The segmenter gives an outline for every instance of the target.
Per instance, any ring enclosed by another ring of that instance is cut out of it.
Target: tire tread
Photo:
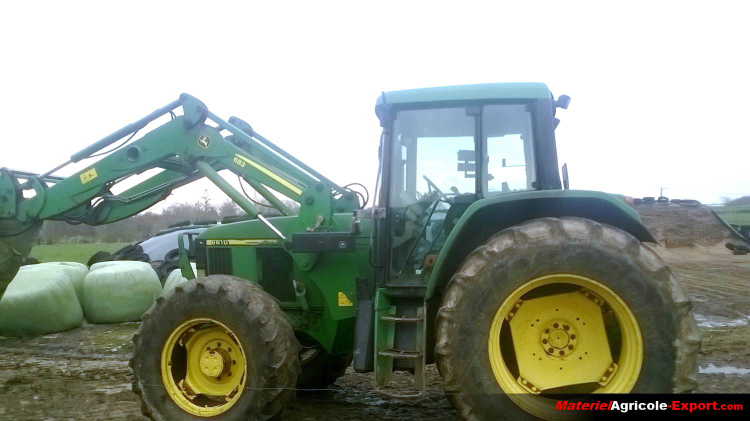
[[[649,244],[643,243],[624,231],[589,219],[571,217],[534,219],[499,232],[469,254],[444,290],[443,303],[437,314],[435,351],[438,367],[444,381],[446,394],[463,419],[469,421],[479,421],[483,419],[475,410],[467,393],[461,389],[462,368],[459,362],[466,351],[455,345],[451,339],[459,333],[459,304],[470,289],[477,285],[479,277],[487,266],[517,248],[532,248],[544,245],[569,245],[573,243],[596,243],[618,250],[651,275],[649,278],[654,280],[653,285],[668,308],[674,310],[673,325],[676,336],[673,346],[676,356],[673,383],[675,393],[690,392],[696,385],[695,377],[700,338],[696,325],[691,313],[691,304],[671,271]]]

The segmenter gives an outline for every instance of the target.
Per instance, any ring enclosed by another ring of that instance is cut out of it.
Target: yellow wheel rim
[[[244,350],[234,332],[221,322],[206,318],[191,319],[183,323],[173,331],[165,343],[161,355],[161,372],[163,383],[170,397],[183,410],[193,415],[203,417],[212,417],[226,412],[238,402],[245,388],[247,369],[247,361]]]
[[[545,398],[545,394],[562,393],[629,393],[639,377],[644,355],[643,341],[638,323],[628,306],[615,292],[598,281],[573,274],[556,274],[533,279],[515,290],[499,307],[492,322],[488,344],[489,357],[494,376],[499,386],[519,407],[537,417],[548,418],[554,413],[554,400]]]

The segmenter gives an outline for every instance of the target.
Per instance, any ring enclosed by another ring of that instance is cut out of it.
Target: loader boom
[[[71,156],[69,161],[42,175],[0,168],[0,279],[10,281],[34,241],[43,220],[57,220],[94,225],[107,224],[135,215],[167,197],[174,189],[204,177],[209,178],[248,214],[255,217],[260,214],[254,204],[217,174],[223,170],[227,170],[241,177],[284,216],[291,212],[273,192],[304,205],[300,208],[297,227],[300,231],[325,229],[330,223],[332,211],[354,211],[359,205],[356,194],[337,185],[254,131],[250,125],[235,116],[225,121],[208,110],[202,102],[187,94],[182,94],[179,99],[122,128]],[[104,157],[69,177],[58,177],[53,174],[68,164],[103,155],[102,150],[124,139],[122,144],[104,153]],[[112,194],[113,187],[128,177],[153,169],[161,169],[158,173],[118,194]],[[170,120],[135,140],[135,136],[150,123],[169,114]]]

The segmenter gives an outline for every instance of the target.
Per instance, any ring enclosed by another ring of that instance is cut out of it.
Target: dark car
[[[88,265],[104,261],[123,260],[131,260],[149,262],[163,282],[172,270],[179,267],[179,248],[178,239],[181,234],[191,234],[197,236],[214,224],[189,224],[191,225],[174,226],[159,232],[142,241],[126,246],[119,250],[112,253],[101,251],[94,254],[88,261]]]

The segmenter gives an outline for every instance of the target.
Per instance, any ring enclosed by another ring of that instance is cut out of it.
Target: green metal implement
[[[257,210],[248,200],[217,175],[217,171],[228,170],[247,180],[283,214],[291,213],[270,191],[274,191],[300,203],[312,204],[302,208],[298,217],[298,226],[303,230],[322,221],[321,227],[329,225],[332,210],[351,211],[359,206],[356,195],[336,185],[298,160],[288,158],[286,153],[252,130],[249,125],[236,118],[230,119],[236,124],[245,123],[243,130],[211,113],[202,102],[187,94],[182,94],[179,99],[128,125],[75,154],[65,163],[41,175],[2,168],[0,172],[0,279],[10,280],[23,259],[29,252],[42,221],[50,219],[94,225],[110,223],[136,214],[162,200],[176,188],[206,176],[212,180],[250,215],[257,216]],[[71,163],[95,157],[95,153],[127,137],[125,142],[85,169],[67,178],[57,177],[52,174]],[[129,176],[154,168],[161,169],[159,173],[116,195],[111,193],[112,187]],[[131,142],[139,131],[155,120],[166,115],[172,116],[171,120]],[[181,108],[182,115],[175,114]]]

